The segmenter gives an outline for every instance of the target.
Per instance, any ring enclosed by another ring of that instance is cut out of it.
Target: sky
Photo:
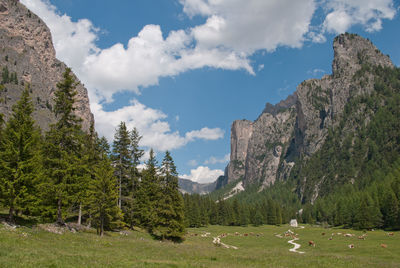
[[[135,126],[143,137],[140,144],[147,152],[153,147],[160,162],[165,151],[169,150],[174,158],[180,177],[203,183],[215,181],[223,171],[229,160],[230,148],[230,128],[233,121],[240,119],[256,120],[267,102],[274,104],[292,94],[302,81],[330,74],[333,56],[332,41],[336,35],[345,32],[356,33],[371,40],[384,54],[389,54],[396,67],[400,65],[400,25],[398,0],[175,0],[120,0],[116,1],[100,0],[19,0],[45,21],[51,31],[57,58],[69,65],[88,90],[92,111],[95,117],[97,133],[112,142],[116,127],[123,120],[131,130]]]

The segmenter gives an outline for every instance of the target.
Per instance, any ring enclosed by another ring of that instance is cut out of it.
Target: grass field
[[[306,253],[300,254],[288,251],[294,246],[288,244],[289,238],[275,236],[288,230],[290,226],[232,227],[210,226],[206,228],[194,229],[188,229],[188,234],[185,241],[180,244],[153,240],[147,233],[136,231],[130,231],[127,236],[119,233],[108,233],[106,237],[101,238],[92,233],[76,233],[54,234],[35,228],[21,227],[11,231],[0,224],[0,267],[227,267],[231,268],[236,267],[400,267],[400,233],[389,236],[383,231],[368,232],[366,240],[360,240],[356,237],[363,234],[359,231],[335,229],[326,229],[308,226],[303,229],[292,229],[300,235],[297,243],[301,245],[300,250]],[[213,238],[223,233],[228,233],[227,237],[221,238],[221,242],[238,247],[237,250],[215,246],[212,242]],[[349,233],[357,235],[353,237],[347,237],[336,235],[330,240],[331,233]],[[308,246],[308,240],[314,240],[316,247]],[[354,244],[354,249],[349,249],[348,244]],[[380,244],[386,244],[388,248],[382,248]],[[201,237],[207,232],[211,234],[206,237]],[[242,235],[234,235],[235,231]]]

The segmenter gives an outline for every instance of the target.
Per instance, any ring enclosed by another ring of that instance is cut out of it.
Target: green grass
[[[231,268],[238,267],[400,267],[400,231],[389,237],[384,231],[367,232],[367,240],[359,240],[357,236],[363,233],[359,231],[334,229],[326,229],[308,226],[304,229],[296,229],[300,239],[296,242],[302,245],[299,251],[306,251],[302,254],[288,252],[292,245],[288,244],[288,238],[279,238],[274,235],[281,234],[289,229],[289,226],[233,227],[210,226],[206,228],[188,229],[188,234],[185,242],[178,244],[153,240],[148,234],[137,231],[132,231],[126,236],[115,233],[108,233],[106,237],[101,238],[92,233],[67,233],[60,235],[50,233],[34,228],[21,227],[15,230],[9,230],[0,225],[0,267],[227,267]],[[237,246],[238,250],[217,247],[212,244],[213,237],[223,233],[229,233],[228,237],[220,239],[225,244]],[[357,237],[334,236],[332,240],[328,240],[332,232],[352,233]],[[253,234],[248,236],[235,236],[234,232]],[[316,248],[308,246],[308,240],[313,240],[316,244]],[[211,232],[210,237],[200,237],[205,232]],[[355,248],[349,249],[348,244],[354,244]],[[387,249],[380,247],[382,243],[387,245]],[[326,235],[320,235],[324,231]]]

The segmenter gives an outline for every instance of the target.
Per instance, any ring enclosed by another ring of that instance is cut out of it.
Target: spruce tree
[[[137,208],[134,212],[134,217],[138,219],[138,222],[140,226],[147,229],[151,233],[154,226],[156,220],[156,216],[155,209],[158,204],[157,203],[160,199],[161,194],[159,180],[157,163],[153,149],[151,148],[149,158],[146,162],[146,168],[142,172],[142,176],[138,188],[136,195],[135,201],[137,205]]]
[[[32,115],[34,108],[27,88],[22,93],[19,101],[12,108],[13,112],[5,127],[0,144],[0,197],[4,204],[9,210],[9,221],[14,222],[15,210],[26,210],[30,204],[34,201],[34,189],[37,178],[40,176],[40,158],[38,153],[40,144],[40,132],[38,128],[34,126],[34,122]]]
[[[118,205],[121,209],[123,205],[123,199],[128,196],[130,192],[129,189],[132,184],[130,181],[130,172],[131,164],[132,160],[130,152],[130,144],[131,144],[129,132],[126,126],[125,122],[121,122],[118,127],[114,136],[113,149],[113,162],[115,169],[116,175],[118,179]],[[125,203],[123,210],[125,213]]]
[[[135,216],[135,212],[138,208],[136,198],[138,191],[139,183],[141,174],[138,169],[139,163],[140,165],[140,160],[144,153],[144,151],[139,148],[139,143],[142,138],[135,127],[130,133],[130,142],[129,151],[131,159],[130,174],[129,173],[130,179],[130,185],[127,185],[128,191],[127,195],[125,198],[125,204],[124,215],[125,221],[129,224],[131,229],[138,222]]]
[[[153,230],[153,234],[162,239],[168,239],[176,241],[182,241],[185,232],[184,225],[184,209],[183,198],[179,192],[178,179],[178,174],[173,160],[169,152],[167,151],[161,165],[160,188],[162,192],[159,202],[156,205],[156,221]]]
[[[45,177],[40,186],[43,202],[50,215],[53,214],[55,208],[57,216],[57,223],[64,224],[63,215],[63,209],[70,204],[80,186],[76,184],[82,179],[85,164],[82,157],[84,136],[81,127],[81,119],[74,114],[75,109],[74,104],[77,92],[75,90],[77,83],[74,79],[68,67],[63,74],[63,80],[57,84],[56,96],[54,110],[57,120],[55,124],[50,125],[50,129],[46,134],[43,150],[43,154],[45,171]]]
[[[97,228],[97,233],[102,237],[104,233],[104,230],[112,228],[113,223],[117,224],[121,217],[121,212],[117,204],[118,196],[117,179],[114,175],[114,171],[109,160],[105,158],[98,163],[94,169],[94,177],[89,185],[88,194],[88,200],[89,212],[91,216],[91,221]]]

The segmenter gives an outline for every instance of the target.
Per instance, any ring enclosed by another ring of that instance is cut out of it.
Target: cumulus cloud
[[[184,7],[184,11],[190,16],[199,15],[207,16],[207,20],[205,24],[193,28],[192,31],[199,47],[216,47],[220,46],[251,55],[254,51],[261,50],[273,51],[279,46],[300,47],[304,40],[304,35],[308,32],[311,20],[315,10],[316,6],[313,0],[271,0],[267,1],[261,0],[247,0],[243,1],[221,0],[216,1],[202,0],[180,0]]]
[[[224,157],[220,158],[219,158],[212,156],[203,163],[206,165],[213,164],[211,165],[218,164],[223,164],[229,162],[230,158],[230,154],[226,154]]]
[[[167,117],[162,111],[150,108],[141,103],[136,100],[132,100],[131,105],[120,108],[114,111],[104,111],[103,107],[99,104],[95,103],[91,105],[92,112],[96,115],[96,128],[99,133],[111,141],[118,125],[122,121],[126,122],[128,129],[137,128],[139,132],[143,137],[140,143],[141,146],[150,147],[158,151],[163,151],[177,149],[197,139],[208,140],[214,140],[222,138],[225,132],[218,128],[204,128],[200,130],[191,131],[182,136],[178,131],[172,132],[169,123],[166,121]]]
[[[205,23],[189,28],[163,33],[160,25],[147,25],[126,44],[117,43],[110,47],[101,50],[96,44],[100,30],[95,27],[91,21],[84,19],[73,21],[67,14],[60,14],[48,0],[20,0],[26,6],[41,17],[50,28],[58,58],[66,63],[72,68],[88,89],[92,107],[99,133],[111,139],[115,128],[121,120],[128,122],[130,126],[136,126],[144,137],[142,141],[143,145],[153,147],[158,150],[164,150],[178,148],[197,139],[217,139],[223,136],[223,132],[219,129],[204,128],[200,130],[190,131],[182,135],[171,130],[164,113],[150,108],[136,101],[129,106],[110,112],[105,111],[101,105],[102,101],[112,102],[115,92],[130,91],[139,94],[143,88],[158,84],[160,77],[175,76],[187,71],[207,67],[229,70],[245,70],[250,74],[255,75],[250,57],[258,50],[273,52],[277,47],[284,46],[298,48],[306,41],[317,42],[325,42],[325,32],[344,32],[354,25],[361,25],[368,31],[380,31],[383,19],[393,19],[397,11],[392,0],[295,0],[179,0],[183,7],[183,13],[190,17],[203,15]],[[318,7],[322,9],[324,21],[322,25],[310,25]],[[260,71],[263,65],[258,66]]]
[[[327,11],[327,15],[323,24],[324,30],[334,33],[342,33],[348,30],[352,25],[360,25],[364,27],[366,31],[371,32],[382,30],[382,19],[393,19],[396,13],[396,8],[395,8],[392,0],[334,0],[326,2],[325,10]]]
[[[225,173],[221,170],[217,169],[212,170],[205,166],[200,166],[195,169],[191,170],[189,175],[181,175],[180,177],[184,179],[188,179],[195,182],[202,183],[208,183],[213,182],[220,176],[224,174]]]
[[[96,46],[99,31],[87,18],[73,22],[69,16],[59,14],[54,6],[47,0],[20,0],[43,19],[51,30],[58,58],[66,62],[74,70],[89,89],[91,100],[96,102],[103,100],[112,101],[112,96],[117,92],[128,90],[140,94],[140,89],[153,85],[157,85],[161,77],[175,76],[186,71],[206,67],[234,70],[242,69],[251,74],[255,74],[249,57],[258,50],[273,51],[280,46],[301,47],[306,40],[314,42],[325,42],[324,32],[342,32],[357,24],[364,26],[367,31],[381,30],[383,19],[393,19],[397,11],[392,0],[342,0],[320,1],[325,19],[322,25],[310,25],[317,8],[316,0],[234,0],[179,0],[183,7],[183,12],[190,17],[198,15],[206,18],[206,23],[189,28],[163,33],[159,25],[147,25],[135,36],[130,39],[127,45],[118,43],[108,48],[101,49]]]

